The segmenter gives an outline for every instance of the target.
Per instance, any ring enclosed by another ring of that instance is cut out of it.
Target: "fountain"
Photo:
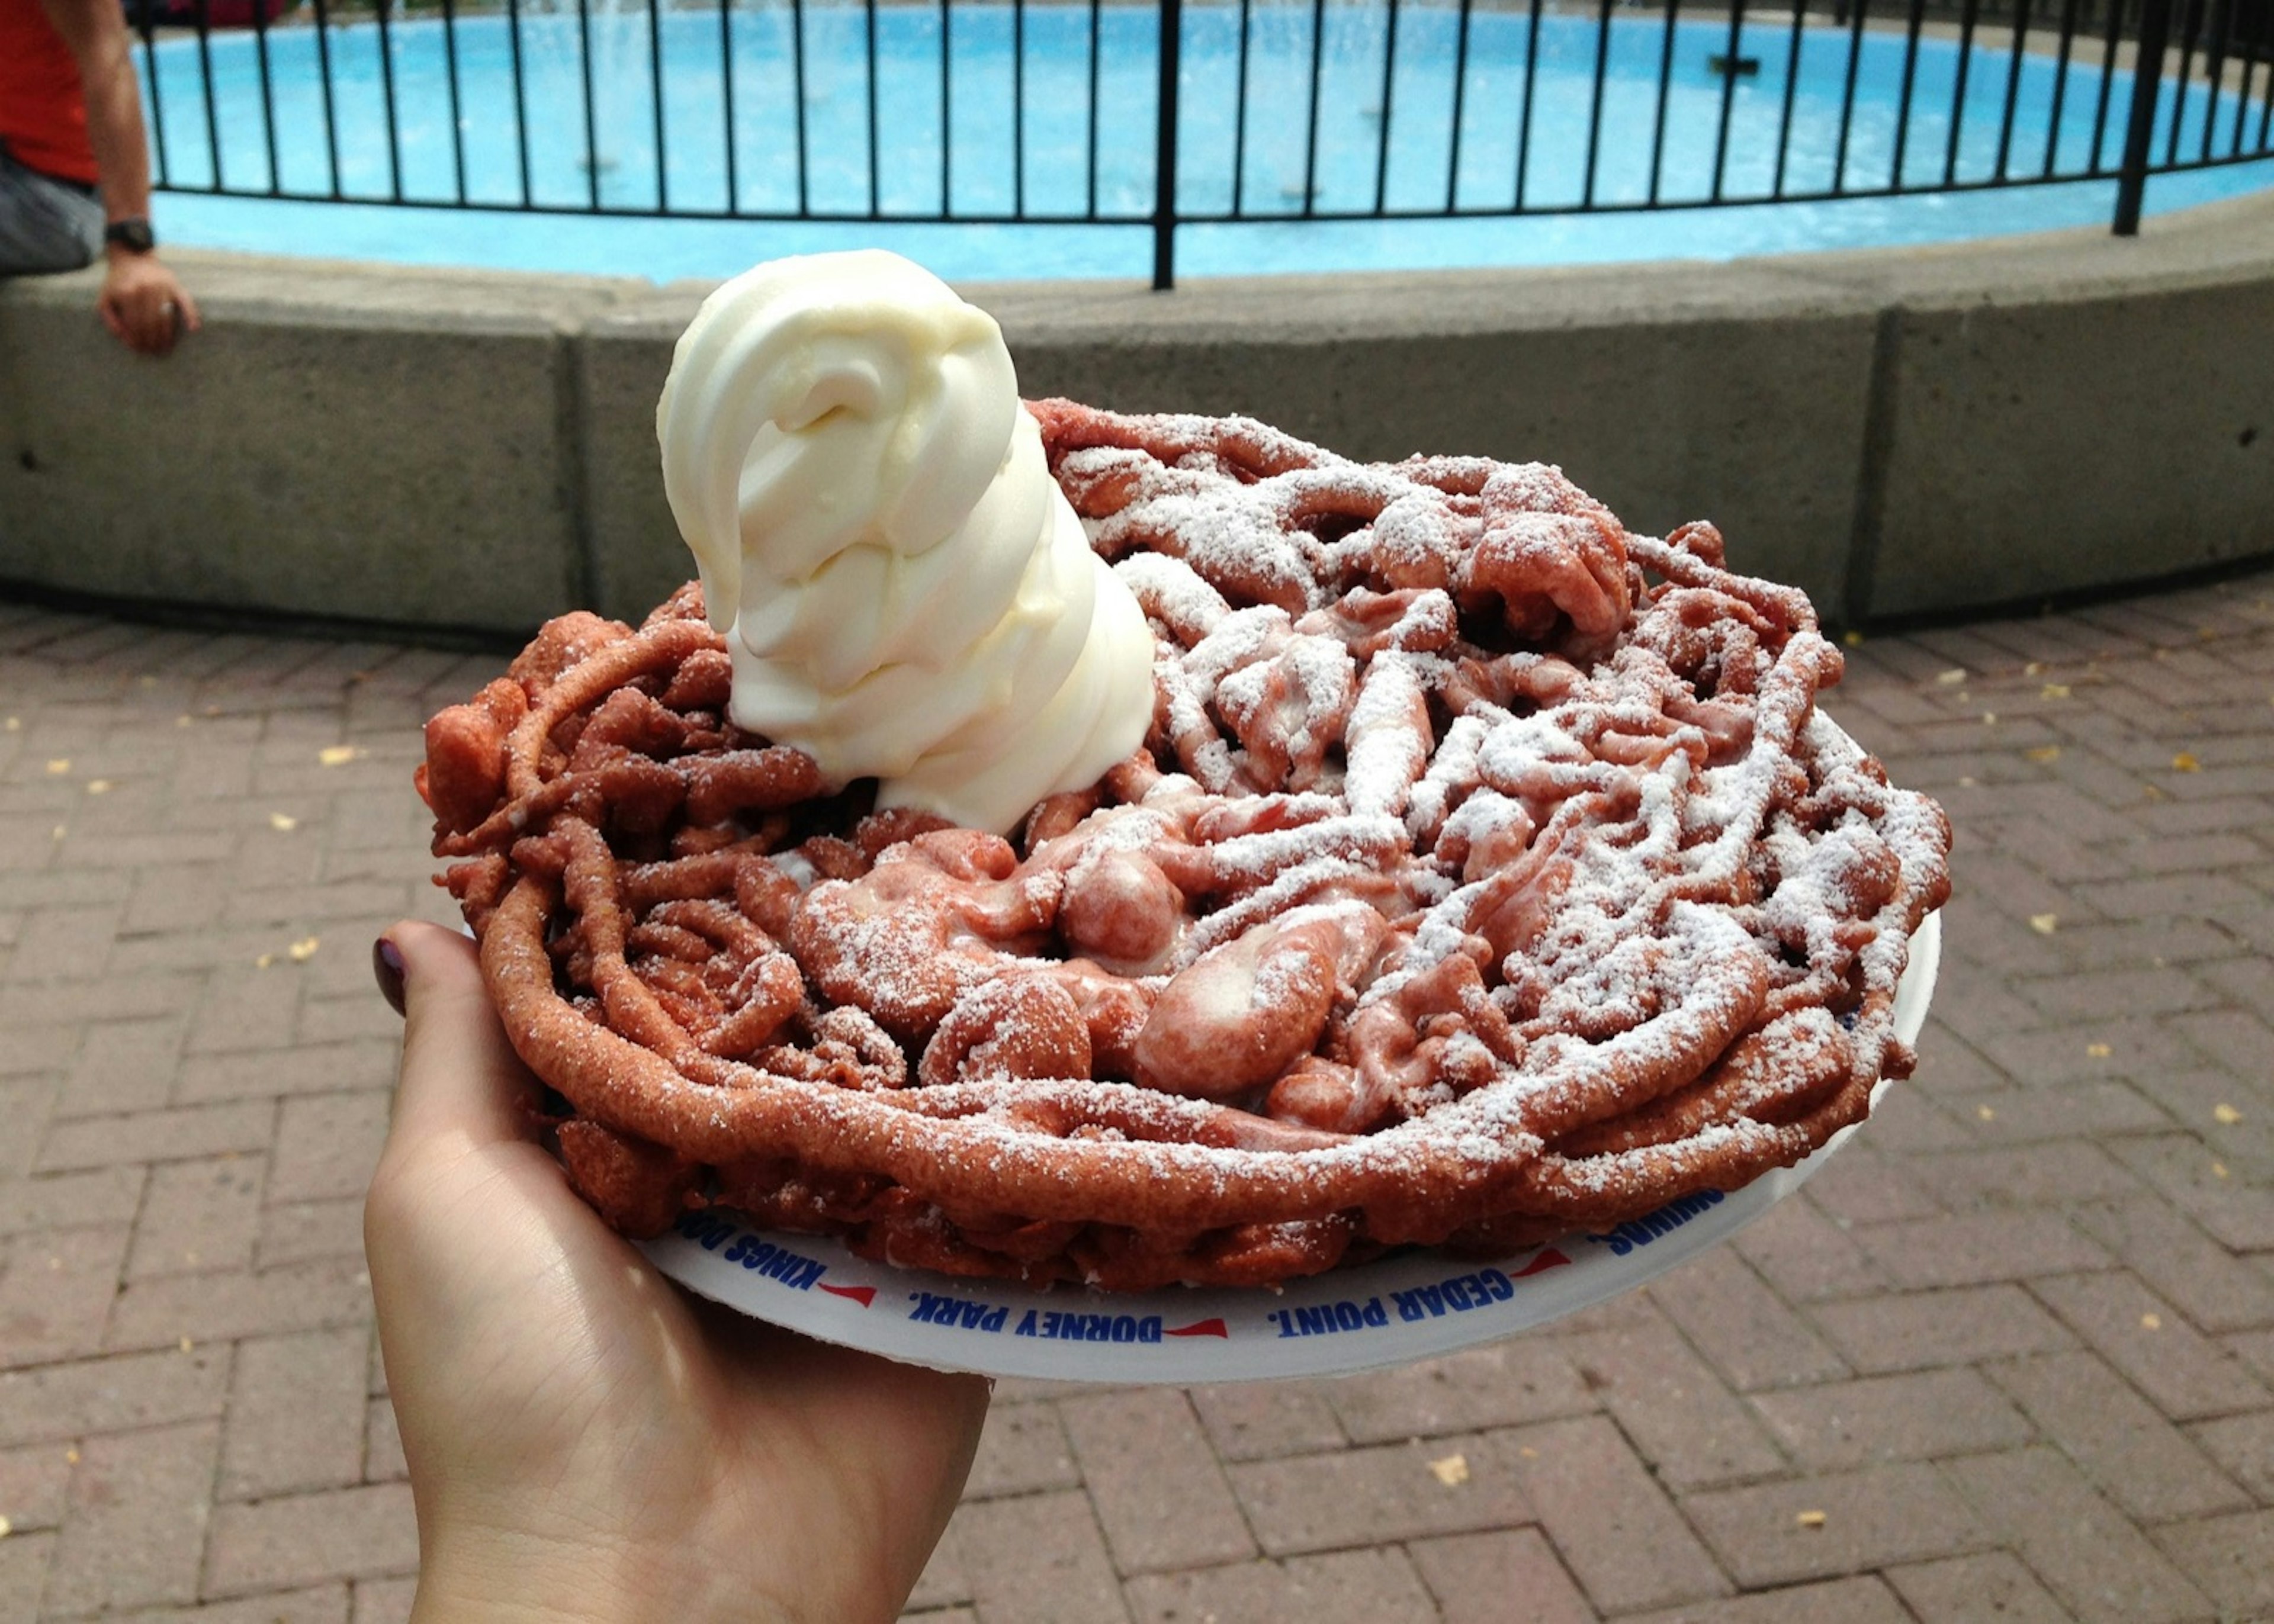
[[[644,115],[659,124],[657,0],[515,0],[508,11],[514,48],[532,71],[525,74],[524,141],[555,134],[573,154],[573,169],[586,201],[593,207],[646,207],[659,201],[634,173],[636,158],[653,154],[657,144],[652,130],[636,130],[634,121]],[[543,166],[550,173],[560,173],[558,162]]]

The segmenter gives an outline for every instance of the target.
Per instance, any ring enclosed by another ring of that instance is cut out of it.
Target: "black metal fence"
[[[2135,232],[2148,176],[2274,157],[2274,0],[1843,0],[1826,8],[1736,0],[131,0],[159,185],[184,192],[574,214],[773,221],[1126,225],[1151,230],[1156,286],[1172,283],[1178,226],[1216,222],[1416,220],[1653,210],[1963,192],[2092,179],[2116,181],[2115,230]]]

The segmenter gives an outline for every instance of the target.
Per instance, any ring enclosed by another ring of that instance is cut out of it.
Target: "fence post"
[[[1178,84],[1181,37],[1181,0],[1160,0],[1156,142],[1156,187],[1153,215],[1154,252],[1153,289],[1157,291],[1171,289],[1174,281],[1174,237],[1177,213],[1176,190],[1178,161]]]
[[[2134,80],[2113,225],[2113,234],[2122,237],[2137,236],[2148,174],[2163,64],[2170,31],[2172,0],[2143,0],[2134,68]]]

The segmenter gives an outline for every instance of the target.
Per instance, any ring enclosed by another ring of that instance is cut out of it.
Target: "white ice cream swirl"
[[[1080,521],[1051,477],[997,323],[920,267],[880,250],[779,259],[717,289],[680,339],[657,414],[666,498],[698,564],[712,624],[727,635],[734,666],[730,714],[740,726],[809,752],[832,782],[881,778],[880,805],[921,808],[968,826],[1007,832],[1044,795],[1088,785],[1140,745],[1153,711],[1153,638],[1133,597],[1089,547]]]

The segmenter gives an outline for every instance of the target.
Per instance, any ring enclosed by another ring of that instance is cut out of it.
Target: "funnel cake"
[[[1872,1085],[1914,1064],[1890,1018],[1913,931],[1947,893],[1948,824],[1814,709],[1842,665],[1801,592],[1732,574],[1710,525],[1638,538],[1553,468],[1446,456],[1360,465],[1246,419],[1129,416],[1035,402],[1050,470],[1156,634],[1155,711],[1144,747],[1090,788],[1043,801],[1013,839],[873,805],[872,782],[830,793],[811,758],[727,723],[730,662],[689,585],[635,629],[580,613],[551,622],[500,681],[430,722],[420,786],[509,1038],[552,1091],[559,1153],[575,1186],[620,1230],[653,1235],[689,1206],[727,1205],[764,1227],[841,1234],[858,1252],[907,1267],[1143,1290],[1172,1282],[1267,1285],[1411,1243],[1494,1254],[1577,1228],[1602,1229],[1704,1187],[1728,1190],[1799,1159],[1866,1112]]]

